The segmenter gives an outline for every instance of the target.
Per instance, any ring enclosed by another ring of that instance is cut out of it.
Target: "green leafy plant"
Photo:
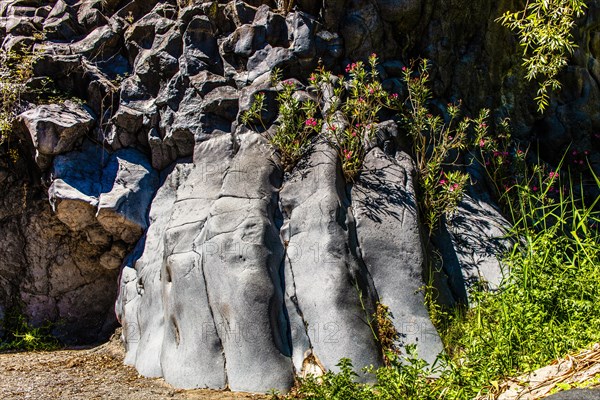
[[[401,109],[403,113],[404,127],[411,139],[417,170],[420,189],[419,197],[419,205],[426,224],[431,231],[435,229],[443,215],[453,211],[462,197],[469,179],[467,174],[458,169],[452,169],[456,165],[462,151],[468,147],[469,143],[468,130],[474,125],[478,136],[485,135],[487,128],[485,121],[488,116],[488,110],[483,110],[475,120],[460,117],[460,105],[454,104],[447,104],[448,121],[446,123],[441,115],[433,115],[429,109],[429,101],[431,97],[427,60],[421,60],[415,72],[410,68],[404,68],[403,76],[407,87],[408,97]]]
[[[523,52],[523,65],[526,69],[526,80],[540,80],[536,100],[539,112],[543,112],[548,107],[550,91],[559,89],[561,85],[557,78],[558,73],[567,65],[567,57],[572,54],[576,46],[573,40],[572,30],[575,24],[574,19],[581,16],[587,7],[584,0],[529,0],[523,10],[514,12],[507,11],[498,21],[515,32],[519,38],[519,42]]]
[[[52,324],[45,324],[39,327],[32,326],[20,312],[13,310],[6,315],[6,317],[0,323],[5,331],[3,341],[0,341],[0,351],[14,350],[27,351],[54,350],[60,347],[60,343],[55,337],[50,334],[52,328]]]
[[[567,193],[559,191],[557,198],[552,198],[550,189],[561,179],[556,173],[546,174],[542,168],[536,168],[533,173],[538,176],[524,179],[524,184],[515,185],[515,197],[523,201],[517,203],[518,209],[511,214],[516,218],[512,234],[519,240],[504,261],[511,274],[500,292],[495,295],[482,295],[476,298],[478,303],[469,316],[453,327],[455,337],[460,344],[455,349],[474,364],[478,363],[502,376],[537,367],[568,352],[585,346],[600,339],[600,307],[596,299],[600,292],[600,281],[596,278],[600,272],[600,237],[597,228],[600,216],[596,206],[599,199],[587,204],[572,185]],[[538,190],[532,190],[530,181],[543,182]]]
[[[307,399],[367,400],[373,398],[372,387],[356,382],[358,375],[353,368],[351,360],[344,358],[337,365],[340,370],[339,374],[329,371],[319,377],[310,376],[299,380],[299,385],[294,394],[294,398]]]
[[[262,113],[266,111],[265,103],[265,95],[262,91],[258,93],[254,94],[252,103],[249,109],[245,111],[241,114],[240,120],[244,125],[251,126],[256,124],[260,124],[265,131],[266,129],[265,125],[262,119]]]
[[[134,23],[135,19],[133,14],[132,11],[129,11],[127,15],[124,17],[125,21],[127,21],[130,25]]]
[[[281,82],[282,78],[282,71],[280,68],[276,67],[274,67],[271,71],[270,81],[272,86],[276,86]]]
[[[9,139],[14,120],[17,114],[22,95],[27,89],[26,83],[32,76],[32,66],[36,58],[34,55],[25,55],[12,52],[0,51],[0,145]]]
[[[308,78],[317,95],[317,102],[308,101],[301,103],[294,94],[296,89],[292,81],[282,82],[283,88],[278,96],[279,108],[279,125],[271,142],[281,155],[284,168],[289,171],[309,148],[311,133],[321,131],[322,123],[326,126],[322,136],[337,150],[346,182],[353,182],[361,171],[369,142],[374,139],[381,109],[398,110],[403,116],[405,129],[413,144],[413,154],[416,160],[420,190],[420,208],[428,227],[433,230],[445,213],[452,212],[462,197],[469,178],[464,172],[452,168],[469,142],[468,130],[474,125],[477,136],[483,136],[487,131],[488,110],[483,110],[475,120],[460,117],[460,105],[448,104],[449,121],[444,121],[440,115],[433,115],[428,109],[431,96],[426,59],[419,64],[417,71],[405,68],[404,75],[408,93],[407,101],[402,101],[397,94],[389,94],[383,89],[377,69],[378,57],[373,53],[366,64],[360,61],[349,64],[346,68],[348,79],[333,76],[321,67]],[[264,98],[257,95],[250,109],[242,115],[242,123],[247,124],[260,119]]]
[[[286,171],[290,171],[308,150],[310,146],[310,136],[314,133],[320,132],[322,121],[316,117],[317,111],[317,106],[315,102],[308,100],[301,102],[295,94],[296,86],[293,81],[288,80],[281,83],[283,89],[279,93],[277,97],[279,105],[279,123],[275,133],[270,139],[271,144],[278,150],[281,157],[281,161]]]
[[[340,77],[333,79],[330,73],[321,69],[311,76],[310,80],[322,91],[324,86],[332,93],[331,102],[323,112],[328,128],[324,134],[329,143],[337,149],[346,181],[353,182],[361,171],[365,155],[366,144],[373,138],[379,121],[378,114],[383,107],[389,107],[390,102],[388,94],[382,87],[377,69],[378,58],[375,53],[369,57],[367,65],[360,61],[348,65],[345,72],[350,76],[347,81]]]
[[[291,80],[279,82],[281,72],[277,69],[272,75],[272,84],[281,88],[276,98],[279,104],[277,126],[275,132],[269,139],[272,146],[278,151],[282,165],[285,171],[291,171],[298,161],[309,150],[311,134],[320,132],[322,121],[316,116],[318,109],[316,103],[310,100],[300,101],[296,94],[296,84]],[[253,101],[249,109],[242,113],[240,120],[242,124],[249,126],[260,124],[263,130],[267,130],[261,115],[266,111],[265,100],[265,93],[261,92],[254,95]]]
[[[393,316],[390,311],[388,306],[380,302],[378,302],[376,306],[376,311],[373,316],[376,323],[377,338],[382,350],[384,362],[388,366],[392,364],[393,360],[400,354],[400,350],[397,345],[397,341],[401,338],[393,323]]]
[[[374,338],[380,346],[384,363],[389,366],[392,362],[400,354],[400,350],[396,342],[401,338],[393,323],[393,316],[388,306],[380,302],[376,302],[375,312],[370,316],[365,304],[362,291],[356,281],[354,285],[357,292],[360,305],[362,310],[365,314],[365,323],[369,326]]]

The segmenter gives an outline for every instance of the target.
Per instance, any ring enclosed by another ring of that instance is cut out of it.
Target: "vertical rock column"
[[[247,134],[240,137],[239,150],[235,153],[231,135],[219,135],[197,145],[194,154],[194,163],[176,168],[159,191],[152,206],[150,228],[138,251],[139,258],[131,261],[121,277],[121,293],[117,306],[128,347],[127,361],[145,375],[163,376],[174,385],[188,388],[207,387],[259,392],[274,388],[286,391],[294,382],[287,321],[285,313],[280,269],[282,265],[283,249],[273,217],[277,206],[275,187],[280,186],[280,172],[266,155],[270,152],[265,139],[256,134]]]
[[[360,297],[364,295],[365,303],[369,303],[369,295],[359,283],[359,267],[348,246],[348,230],[346,216],[345,182],[340,173],[336,151],[325,143],[318,143],[302,171],[297,171],[281,190],[281,204],[286,220],[282,234],[287,244],[287,252],[285,261],[287,294],[290,299],[288,309],[291,321],[301,321],[301,326],[296,322],[292,327],[294,342],[294,363],[298,372],[313,363],[328,370],[338,370],[336,365],[342,357],[350,357],[357,368],[369,365],[381,365],[380,351],[376,343],[373,331],[366,322],[374,312],[361,303]]]
[[[425,260],[413,179],[414,165],[408,154],[400,153],[394,158],[387,156],[378,148],[374,148],[365,156],[364,171],[352,189],[353,212],[356,220],[358,254],[360,254],[376,289],[379,301],[389,307],[394,325],[400,336],[398,345],[416,344],[419,356],[431,364],[443,349],[443,345],[426,309],[423,292]]]
[[[221,339],[224,349],[229,386],[232,390],[263,391],[269,388],[286,389],[293,383],[292,367],[289,357],[290,350],[287,341],[287,323],[284,318],[283,301],[279,271],[283,255],[283,250],[273,218],[276,202],[275,186],[279,186],[280,174],[271,160],[264,156],[271,151],[265,139],[256,134],[246,134],[241,141],[240,148],[226,174],[219,197],[211,207],[208,220],[198,240],[202,247],[202,262],[211,306],[218,334]]]

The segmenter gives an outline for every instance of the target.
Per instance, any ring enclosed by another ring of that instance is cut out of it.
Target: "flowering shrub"
[[[332,105],[323,111],[328,127],[325,133],[327,139],[337,150],[345,177],[348,182],[353,182],[361,170],[365,154],[366,142],[374,137],[379,112],[382,108],[389,106],[388,94],[382,87],[376,68],[378,59],[375,53],[368,58],[368,67],[360,61],[348,65],[345,69],[350,78],[346,81],[343,77],[338,77],[336,82],[332,82],[331,73],[321,70],[311,76],[310,81],[315,84],[320,84],[319,88],[329,85],[332,90],[333,98]],[[342,123],[336,123],[341,114]]]
[[[473,127],[477,138],[476,144],[488,148],[487,125],[488,110],[483,110],[475,120],[460,117],[460,104],[448,104],[447,111],[449,117],[447,121],[429,111],[428,104],[431,96],[426,59],[419,64],[417,71],[404,67],[404,80],[407,85],[408,98],[403,102],[396,93],[389,94],[383,89],[377,69],[378,56],[371,54],[366,65],[361,60],[350,64],[346,68],[347,78],[334,76],[322,68],[311,75],[309,81],[317,96],[317,102],[307,101],[301,103],[295,95],[296,87],[294,81],[284,81],[277,99],[279,103],[279,114],[277,130],[270,140],[281,156],[282,163],[286,171],[290,171],[309,148],[312,134],[322,132],[323,136],[337,151],[346,182],[353,182],[361,171],[369,141],[374,138],[381,109],[396,110],[403,116],[405,130],[413,142],[413,155],[416,161],[419,187],[419,205],[428,227],[433,230],[443,214],[453,211],[462,197],[468,181],[468,175],[453,167],[460,155],[470,142],[468,131]],[[253,106],[242,117],[243,124],[259,121],[265,96],[256,95]]]
[[[467,174],[459,170],[452,169],[457,162],[461,151],[467,148],[469,144],[468,130],[474,125],[477,138],[476,144],[484,145],[487,129],[486,121],[489,111],[483,110],[475,120],[460,117],[460,104],[447,104],[448,122],[444,122],[441,116],[431,114],[427,105],[432,95],[428,86],[429,76],[427,69],[427,60],[423,60],[415,71],[410,68],[403,68],[403,77],[407,85],[408,95],[406,102],[401,108],[405,128],[412,140],[414,157],[416,162],[420,192],[419,205],[426,224],[431,231],[435,228],[444,214],[453,211],[462,197],[469,179]]]
[[[525,152],[511,142],[509,123],[507,119],[500,123],[494,137],[488,135],[486,131],[477,131],[478,136],[477,138],[479,154],[479,159],[483,164],[486,171],[493,190],[500,201],[502,201],[504,194],[508,192],[518,181],[524,179],[525,161]]]
[[[290,171],[310,147],[310,137],[313,132],[320,132],[322,121],[316,118],[317,107],[315,102],[311,101],[300,102],[295,96],[296,84],[290,80],[279,82],[280,70],[275,72],[272,84],[281,88],[277,98],[279,104],[278,123],[275,133],[269,138],[270,142],[277,150],[281,158],[281,162],[285,171]],[[265,94],[261,92],[254,95],[253,101],[249,109],[243,113],[240,118],[241,123],[255,129],[259,125],[263,131],[268,130],[262,119],[262,113],[266,111],[265,100]]]
[[[582,172],[587,170],[589,163],[588,158],[590,154],[590,150],[579,151],[573,148],[568,155],[568,160],[570,165],[574,170]]]
[[[301,102],[294,95],[296,90],[296,86],[294,82],[290,80],[281,82],[282,90],[278,95],[277,99],[279,103],[279,124],[274,135],[270,139],[271,144],[279,151],[282,163],[286,171],[290,171],[295,165],[300,158],[304,155],[310,146],[310,137],[312,133],[318,133],[321,128],[322,121],[316,118],[317,106],[315,102],[309,100]]]

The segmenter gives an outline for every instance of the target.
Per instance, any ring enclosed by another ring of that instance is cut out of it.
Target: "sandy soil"
[[[0,400],[27,399],[43,400],[50,399],[113,399],[136,400],[181,399],[210,399],[214,400],[267,399],[267,396],[211,390],[176,390],[161,379],[150,379],[139,376],[134,368],[123,365],[124,352],[118,341],[114,340],[95,348],[75,350],[63,350],[48,352],[5,353],[0,355]]]

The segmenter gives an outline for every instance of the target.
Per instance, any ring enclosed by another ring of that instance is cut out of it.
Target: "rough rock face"
[[[341,357],[351,357],[357,365],[381,365],[381,353],[370,326],[361,321],[370,320],[376,301],[385,301],[393,312],[402,343],[419,343],[422,357],[432,361],[442,349],[440,340],[428,317],[419,289],[422,285],[423,257],[412,178],[413,165],[404,154],[394,161],[375,148],[367,159],[382,176],[371,180],[367,178],[357,186],[357,204],[351,206],[339,168],[336,153],[325,143],[317,145],[305,167],[282,185],[282,174],[265,154],[270,151],[264,139],[253,132],[238,136],[236,144],[228,134],[197,144],[193,163],[180,164],[170,172],[152,204],[148,233],[123,270],[117,310],[125,326],[128,361],[148,376],[163,376],[175,385],[185,387],[229,387],[234,390],[265,391],[270,388],[287,389],[292,382],[294,373],[306,373],[309,368],[333,369]],[[379,242],[397,228],[393,221],[405,228],[392,243]],[[249,370],[246,365],[251,358],[265,360]]]
[[[87,109],[71,102],[66,102],[62,105],[55,104],[43,105],[25,112],[20,115],[20,119],[30,134],[33,145],[36,150],[36,160],[43,170],[47,167],[47,161],[51,156],[61,154],[72,150],[77,140],[86,135],[94,121],[94,118]]]
[[[562,78],[566,84],[544,117],[535,114],[531,99],[532,87],[518,78],[520,61],[509,33],[493,21],[502,11],[522,5],[512,1],[416,0],[333,1],[324,3],[302,0],[286,15],[267,1],[50,1],[0,0],[0,41],[4,51],[37,52],[32,89],[51,77],[54,90],[80,100],[34,105],[38,99],[27,97],[12,140],[0,147],[0,282],[0,317],[17,308],[34,323],[56,322],[55,332],[70,342],[91,342],[107,336],[117,317],[123,326],[128,362],[146,376],[163,376],[175,386],[257,391],[289,388],[295,375],[334,370],[341,357],[350,357],[357,368],[383,363],[375,325],[368,326],[379,301],[390,308],[401,346],[415,342],[422,357],[431,362],[443,347],[429,318],[421,289],[432,277],[444,304],[468,303],[468,290],[474,283],[496,288],[503,276],[495,255],[504,244],[496,241],[507,226],[480,180],[430,244],[426,241],[417,211],[414,168],[396,121],[389,119],[378,125],[379,139],[368,145],[364,171],[353,185],[345,182],[334,150],[315,138],[311,152],[289,173],[283,174],[278,158],[267,139],[277,123],[277,87],[270,82],[276,68],[308,95],[307,77],[320,64],[340,75],[346,63],[378,52],[383,87],[402,94],[401,69],[417,56],[430,58],[433,90],[439,104],[463,98],[467,113],[489,106],[495,118],[511,116],[517,138],[538,143],[543,156],[553,162],[572,141],[578,146],[592,146],[600,121],[598,2],[592,0],[577,33],[581,44]],[[241,125],[240,118],[257,93],[265,93],[264,125],[256,133]],[[429,272],[433,244],[441,252],[443,268]],[[13,149],[21,155],[17,162],[9,157]],[[589,158],[597,169],[596,152]]]
[[[25,314],[35,326],[50,321],[60,321],[55,325],[54,334],[67,343],[87,343],[96,341],[109,335],[114,326],[115,319],[110,310],[116,296],[115,281],[118,276],[118,267],[126,251],[125,247],[107,237],[105,241],[92,242],[85,232],[73,232],[53,213],[45,193],[36,182],[40,178],[31,170],[33,160],[19,160],[16,165],[7,164],[2,163],[9,168],[10,173],[0,184],[2,208],[0,215],[0,232],[3,238],[0,245],[0,280],[2,284],[0,291],[0,313],[7,316],[16,309]],[[108,268],[100,261],[107,257],[119,259]]]

